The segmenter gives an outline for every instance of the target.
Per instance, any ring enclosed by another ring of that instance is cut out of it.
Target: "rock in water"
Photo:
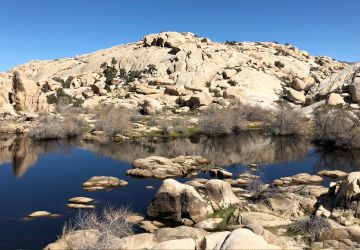
[[[115,177],[107,176],[93,176],[95,177],[91,177],[90,179],[83,183],[83,188],[88,190],[91,191],[101,190],[107,188],[112,188],[117,187],[124,186],[128,185],[128,182],[123,180],[121,180]]]
[[[181,156],[171,159],[163,157],[157,156],[151,156],[146,158],[133,161],[133,165],[134,169],[127,170],[127,174],[132,176],[143,177],[153,177],[162,179],[172,177],[180,177],[185,176],[195,171],[199,171],[210,162],[206,159],[200,156]]]

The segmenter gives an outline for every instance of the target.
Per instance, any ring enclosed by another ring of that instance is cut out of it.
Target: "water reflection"
[[[317,160],[314,171],[316,172],[322,169],[340,169],[348,172],[360,168],[360,155],[358,151],[331,150],[322,148],[317,148],[313,149],[312,145],[307,141],[299,140],[283,137],[272,137],[256,133],[246,134],[216,138],[200,137],[195,140],[187,138],[168,140],[160,142],[142,141],[127,141],[116,143],[101,143],[78,141],[63,141],[35,142],[27,138],[21,137],[14,135],[2,135],[0,138],[0,165],[11,162],[15,176],[21,177],[31,167],[35,165],[39,157],[48,153],[60,151],[64,152],[69,151],[73,147],[77,146],[104,156],[110,157],[116,160],[131,162],[136,159],[146,157],[152,155],[157,155],[167,157],[175,157],[181,155],[201,155],[211,160],[214,165],[221,166],[242,164],[243,165],[253,163],[268,164],[295,161],[304,157],[309,151],[317,155]]]

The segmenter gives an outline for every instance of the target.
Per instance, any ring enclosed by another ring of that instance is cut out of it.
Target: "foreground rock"
[[[93,176],[95,177],[91,177],[90,179],[83,183],[83,188],[89,191],[94,191],[117,187],[124,186],[128,185],[128,182],[123,180],[121,180],[115,177],[107,176]]]
[[[202,185],[198,185],[199,192],[195,187],[186,184],[182,184],[172,179],[165,179],[162,185],[159,189],[148,208],[148,215],[152,217],[158,217],[164,219],[170,219],[178,222],[183,223],[187,220],[190,220],[196,223],[205,220],[207,216],[215,211],[240,203],[240,201],[233,192],[229,183],[221,180],[210,180]]]
[[[147,213],[151,217],[159,217],[165,219],[171,219],[181,223],[185,219],[189,219],[195,222],[199,222],[207,217],[207,215],[213,213],[213,210],[211,206],[207,204],[206,200],[196,191],[194,187],[184,184],[182,184],[172,179],[165,179],[162,185],[157,192],[153,200],[148,208]]]
[[[134,169],[128,170],[127,174],[138,177],[153,177],[162,179],[172,177],[180,177],[185,176],[191,173],[196,171],[200,171],[204,166],[208,165],[209,161],[201,156],[181,156],[171,159],[163,157],[155,156],[151,156],[143,159],[138,159],[133,162]]]

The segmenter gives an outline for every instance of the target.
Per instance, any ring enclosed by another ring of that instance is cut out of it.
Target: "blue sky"
[[[16,65],[35,59],[53,59],[67,57],[90,52],[116,45],[140,40],[144,35],[164,31],[190,31],[202,36],[206,36],[215,41],[235,40],[240,41],[274,41],[293,44],[316,55],[327,55],[339,60],[350,61],[360,61],[360,0],[352,0],[226,0],[190,0],[140,0],[136,1],[132,0],[0,0],[0,71],[4,71]]]

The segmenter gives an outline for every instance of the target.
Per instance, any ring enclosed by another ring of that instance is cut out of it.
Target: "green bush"
[[[282,62],[278,61],[275,61],[274,64],[276,67],[280,69],[285,67],[285,66]]]
[[[118,71],[115,67],[111,67],[107,66],[105,70],[103,72],[106,78],[105,83],[107,84],[111,84],[112,81],[116,76],[118,72]]]
[[[51,95],[47,95],[47,103],[50,104],[56,104],[58,101],[57,96],[54,94],[49,94]]]

